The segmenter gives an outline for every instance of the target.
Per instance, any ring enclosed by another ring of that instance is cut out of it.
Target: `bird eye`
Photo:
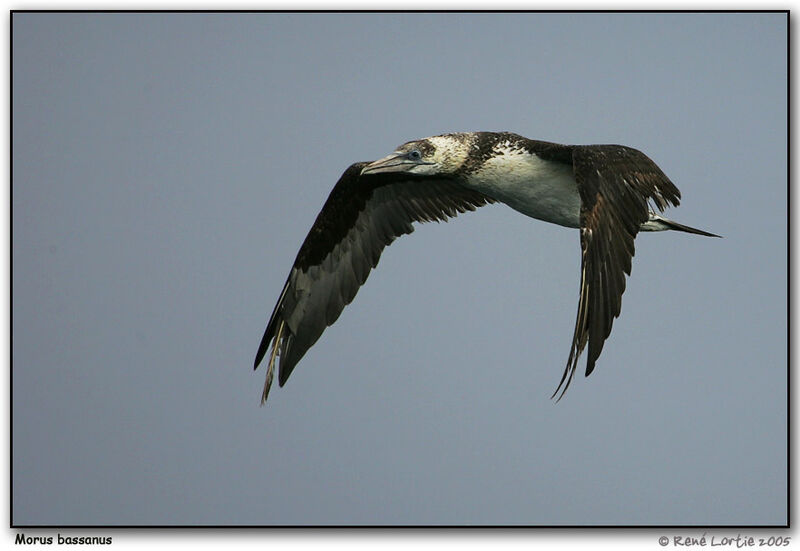
[[[421,154],[419,150],[413,150],[408,153],[408,158],[412,160],[420,160],[421,158]]]

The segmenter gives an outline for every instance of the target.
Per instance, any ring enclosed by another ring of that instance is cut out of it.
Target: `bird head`
[[[411,141],[401,145],[391,154],[369,164],[362,169],[362,175],[386,173],[409,174],[424,176],[443,176],[455,174],[467,158],[471,145],[471,134],[464,133],[435,136],[419,140]]]

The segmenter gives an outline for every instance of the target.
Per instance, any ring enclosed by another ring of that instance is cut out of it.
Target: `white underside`
[[[470,175],[468,185],[526,215],[534,218],[572,228],[578,228],[580,224],[580,212],[581,202],[571,165],[544,161],[537,156],[523,151],[501,148],[502,155],[489,159],[477,172]]]
[[[561,163],[545,161],[534,154],[500,147],[503,154],[490,159],[475,173],[470,176],[467,183],[471,187],[493,198],[530,217],[571,228],[580,228],[581,201],[572,167]],[[649,220],[640,226],[641,231],[663,231],[673,229],[663,222],[663,218],[652,212]]]

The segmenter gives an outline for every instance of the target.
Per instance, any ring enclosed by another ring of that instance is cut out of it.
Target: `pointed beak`
[[[363,168],[361,174],[373,174],[395,172],[400,172],[404,171],[406,167],[412,166],[416,163],[409,161],[405,155],[396,153],[394,153],[375,161],[369,164]]]

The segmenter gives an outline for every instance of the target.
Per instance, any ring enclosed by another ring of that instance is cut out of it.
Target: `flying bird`
[[[413,232],[413,222],[442,221],[490,203],[501,202],[527,216],[580,231],[581,268],[577,317],[567,363],[555,394],[562,397],[576,372],[580,355],[589,344],[585,375],[591,374],[621,307],[621,301],[634,254],[634,239],[639,231],[674,230],[712,237],[720,236],[671,221],[655,213],[679,204],[680,191],[651,159],[636,149],[619,145],[566,145],[529,139],[509,132],[450,133],[405,143],[381,160],[353,164],[343,172],[301,246],[260,343],[254,362],[255,370],[269,351],[261,404],[266,401],[278,359],[281,388],[301,358],[352,300],[378,262],[383,249],[399,236]]]

